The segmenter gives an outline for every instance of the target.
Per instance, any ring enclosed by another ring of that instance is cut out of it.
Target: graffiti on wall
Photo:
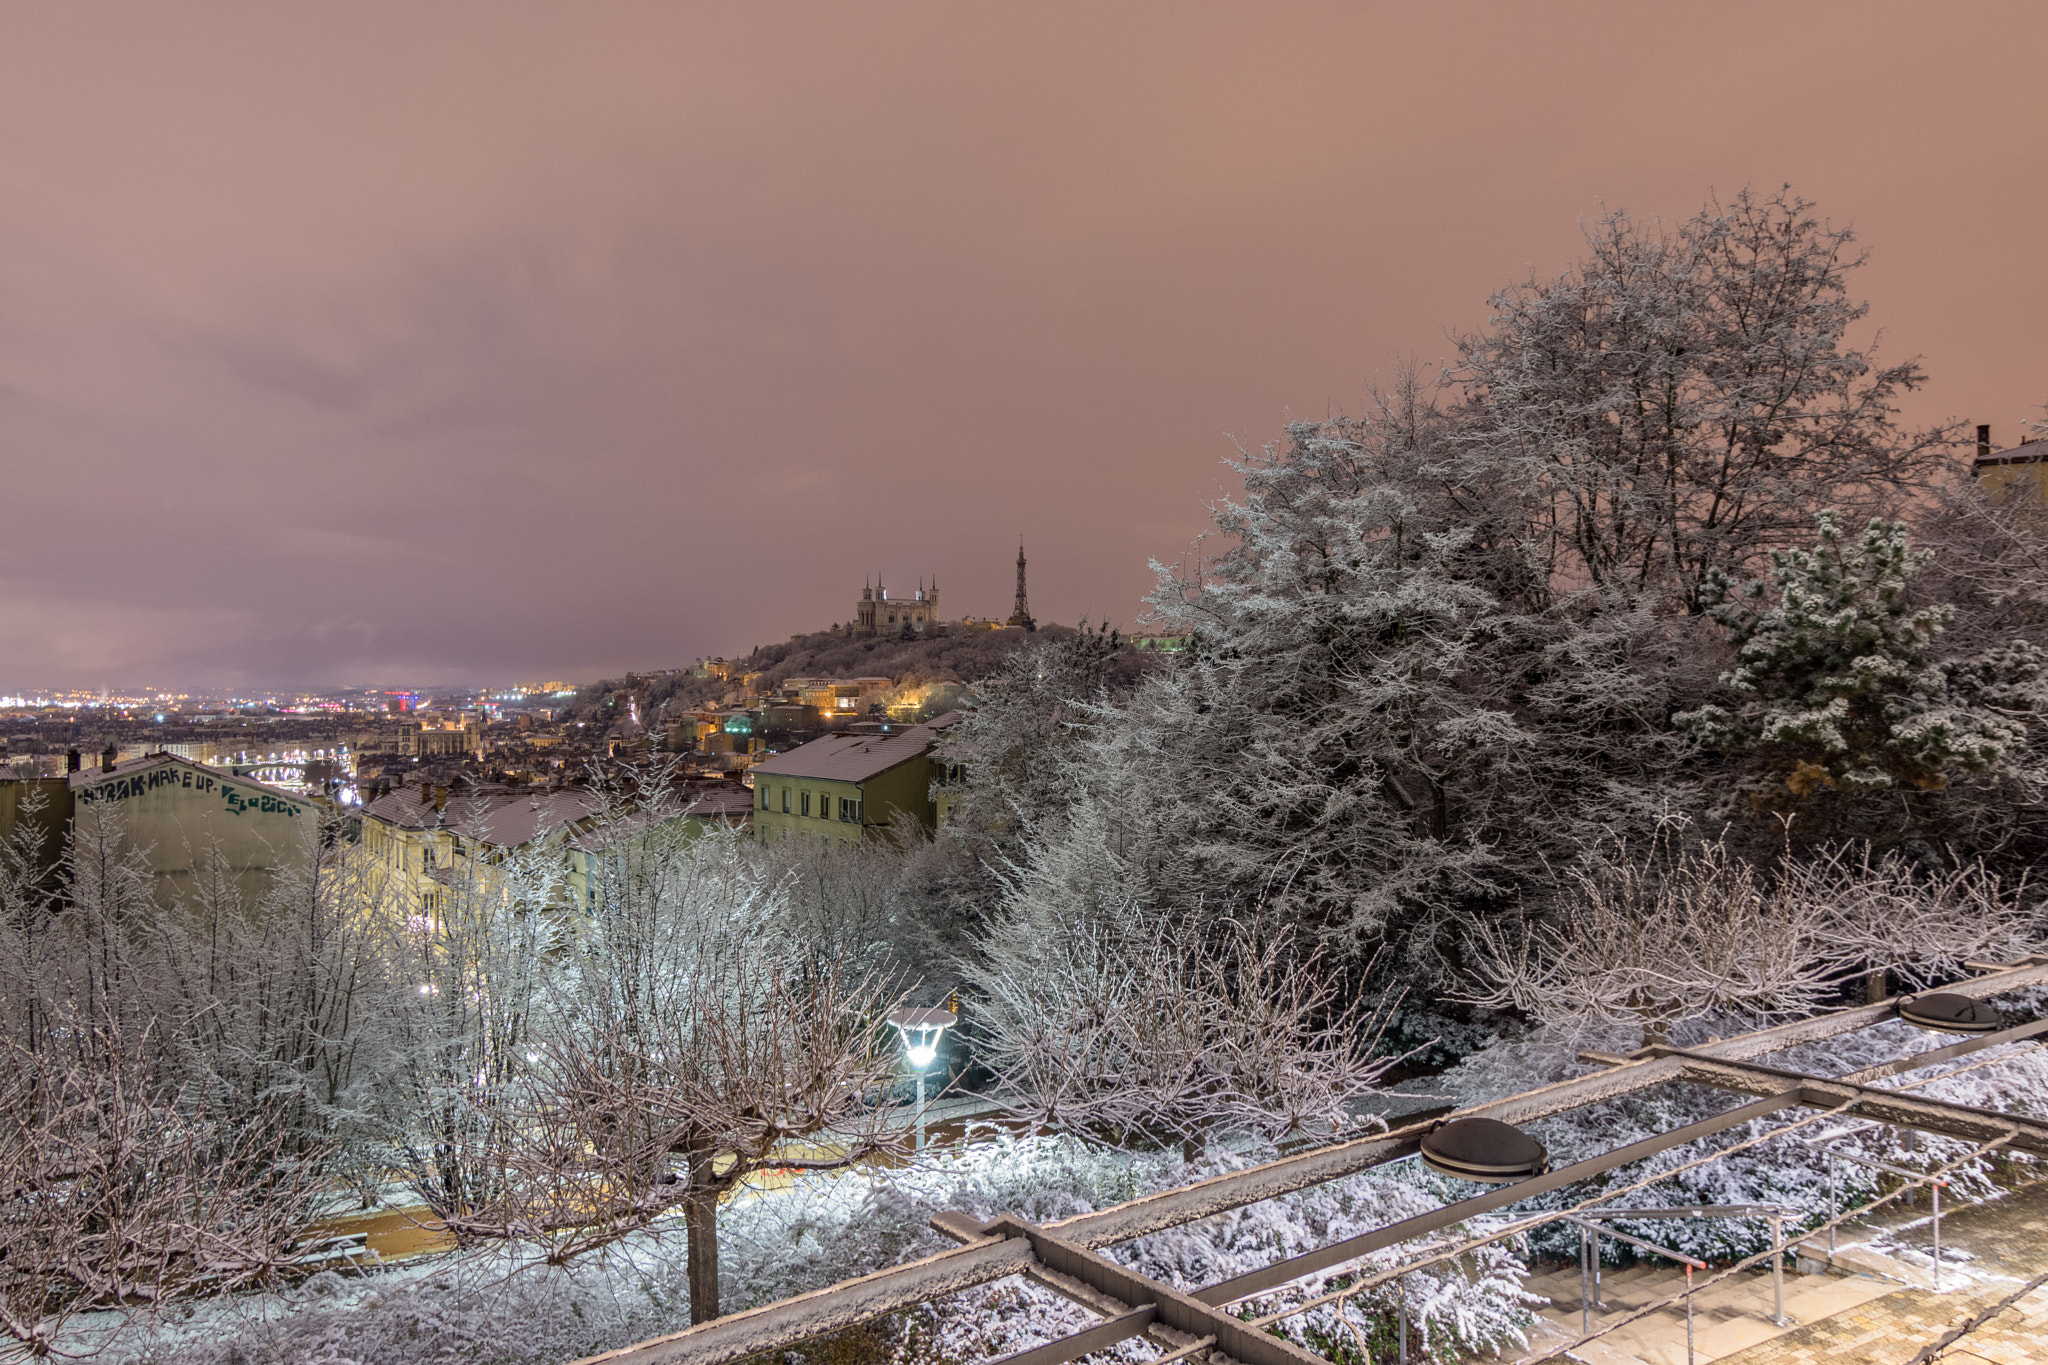
[[[206,773],[176,765],[166,764],[99,782],[80,788],[76,794],[77,800],[84,803],[125,801],[169,786],[192,790],[202,795],[219,793],[228,812],[238,815],[249,812],[276,813],[295,818],[303,813],[303,805],[271,793],[238,786]]]

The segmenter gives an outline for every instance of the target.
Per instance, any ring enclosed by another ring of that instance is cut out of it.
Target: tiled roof
[[[517,847],[594,815],[602,804],[594,793],[578,788],[507,793],[465,793],[460,790],[450,791],[443,809],[437,810],[432,800],[422,800],[422,788],[398,788],[364,806],[363,816],[408,829],[446,829],[468,839],[501,847]]]
[[[762,775],[851,782],[862,782],[900,764],[924,755],[935,737],[931,725],[919,725],[892,735],[831,735],[809,742],[790,752],[754,764],[752,771],[758,777]]]
[[[688,784],[676,793],[676,803],[667,809],[661,818],[664,822],[694,818],[703,821],[752,819],[753,793],[737,782],[719,781],[699,784]],[[570,839],[571,847],[587,852],[593,852],[638,835],[657,822],[655,815],[646,809],[637,809]]]

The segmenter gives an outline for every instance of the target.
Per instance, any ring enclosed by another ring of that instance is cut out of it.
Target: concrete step
[[[1801,1270],[1812,1264],[1824,1265],[1838,1273],[1873,1275],[1917,1288],[1932,1288],[1933,1282],[1929,1269],[1914,1265],[1874,1250],[1861,1243],[1840,1242],[1830,1256],[1824,1237],[1800,1242],[1797,1247]]]

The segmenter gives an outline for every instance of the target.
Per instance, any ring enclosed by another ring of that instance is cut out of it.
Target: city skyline
[[[1678,222],[1712,196],[1789,182],[1872,253],[1855,284],[1891,358],[1920,354],[1932,376],[1907,418],[1988,422],[2005,445],[2048,396],[2034,328],[2048,295],[2033,265],[2048,139],[2025,80],[1988,64],[2048,39],[2048,15],[2017,5],[1894,11],[1853,29],[1834,10],[1736,6],[1711,30],[1683,14],[1593,4],[1471,15],[1304,7],[1279,17],[1187,6],[1041,13],[906,6],[849,11],[458,5],[184,14],[103,6],[19,7],[0,17],[0,404],[10,513],[0,555],[0,693],[64,684],[267,690],[299,679],[590,678],[745,650],[846,619],[864,574],[944,580],[950,614],[1006,615],[1015,535],[1031,543],[1032,607],[1041,620],[1137,623],[1151,559],[1173,560],[1203,528],[1233,444],[1272,441],[1287,418],[1352,408],[1407,355],[1429,365],[1485,320],[1489,293],[1575,257],[1580,224],[1611,207]]]

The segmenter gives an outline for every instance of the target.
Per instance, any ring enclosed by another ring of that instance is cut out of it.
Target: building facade
[[[409,911],[430,915],[444,908],[452,891],[471,879],[488,881],[491,867],[508,855],[540,846],[566,846],[570,838],[591,828],[600,806],[597,796],[579,788],[525,791],[462,789],[425,783],[391,790],[373,799],[362,811],[362,844],[382,872],[384,890]]]
[[[609,825],[597,823],[605,804],[597,794],[580,788],[529,790],[498,788],[455,789],[430,784],[396,789],[373,800],[362,812],[363,845],[383,873],[385,889],[410,911],[429,916],[441,910],[465,885],[488,890],[506,858],[527,852],[561,857],[565,906],[590,912],[599,907],[603,860],[638,840],[679,835],[691,839],[713,825],[746,833],[752,812],[750,794],[738,782],[716,781],[688,785],[676,794],[676,806],[657,818],[640,811],[620,811]]]
[[[398,751],[403,757],[481,757],[484,749],[481,718],[473,713],[464,713],[458,716],[403,725],[398,734]]]
[[[68,834],[78,821],[100,812],[119,820],[123,840],[140,851],[153,876],[155,899],[166,906],[189,894],[203,860],[217,855],[244,902],[253,905],[269,889],[278,871],[304,864],[329,807],[325,802],[227,773],[164,752],[70,772],[60,788],[47,781],[38,792],[41,825]]]
[[[1993,452],[1989,426],[1981,425],[1977,429],[1977,454],[1973,467],[1974,476],[1987,491],[2001,498],[2020,498],[2048,507],[2048,436],[2005,450]]]
[[[913,597],[891,599],[878,578],[874,586],[864,585],[862,596],[857,604],[853,627],[855,635],[874,635],[899,632],[905,629],[921,633],[938,624],[938,593],[935,576],[929,589],[921,583]]]
[[[886,833],[899,813],[913,818],[928,831],[936,827],[931,751],[939,731],[958,720],[957,712],[892,734],[833,734],[753,765],[755,835],[766,841],[801,839],[826,844],[850,844]]]

